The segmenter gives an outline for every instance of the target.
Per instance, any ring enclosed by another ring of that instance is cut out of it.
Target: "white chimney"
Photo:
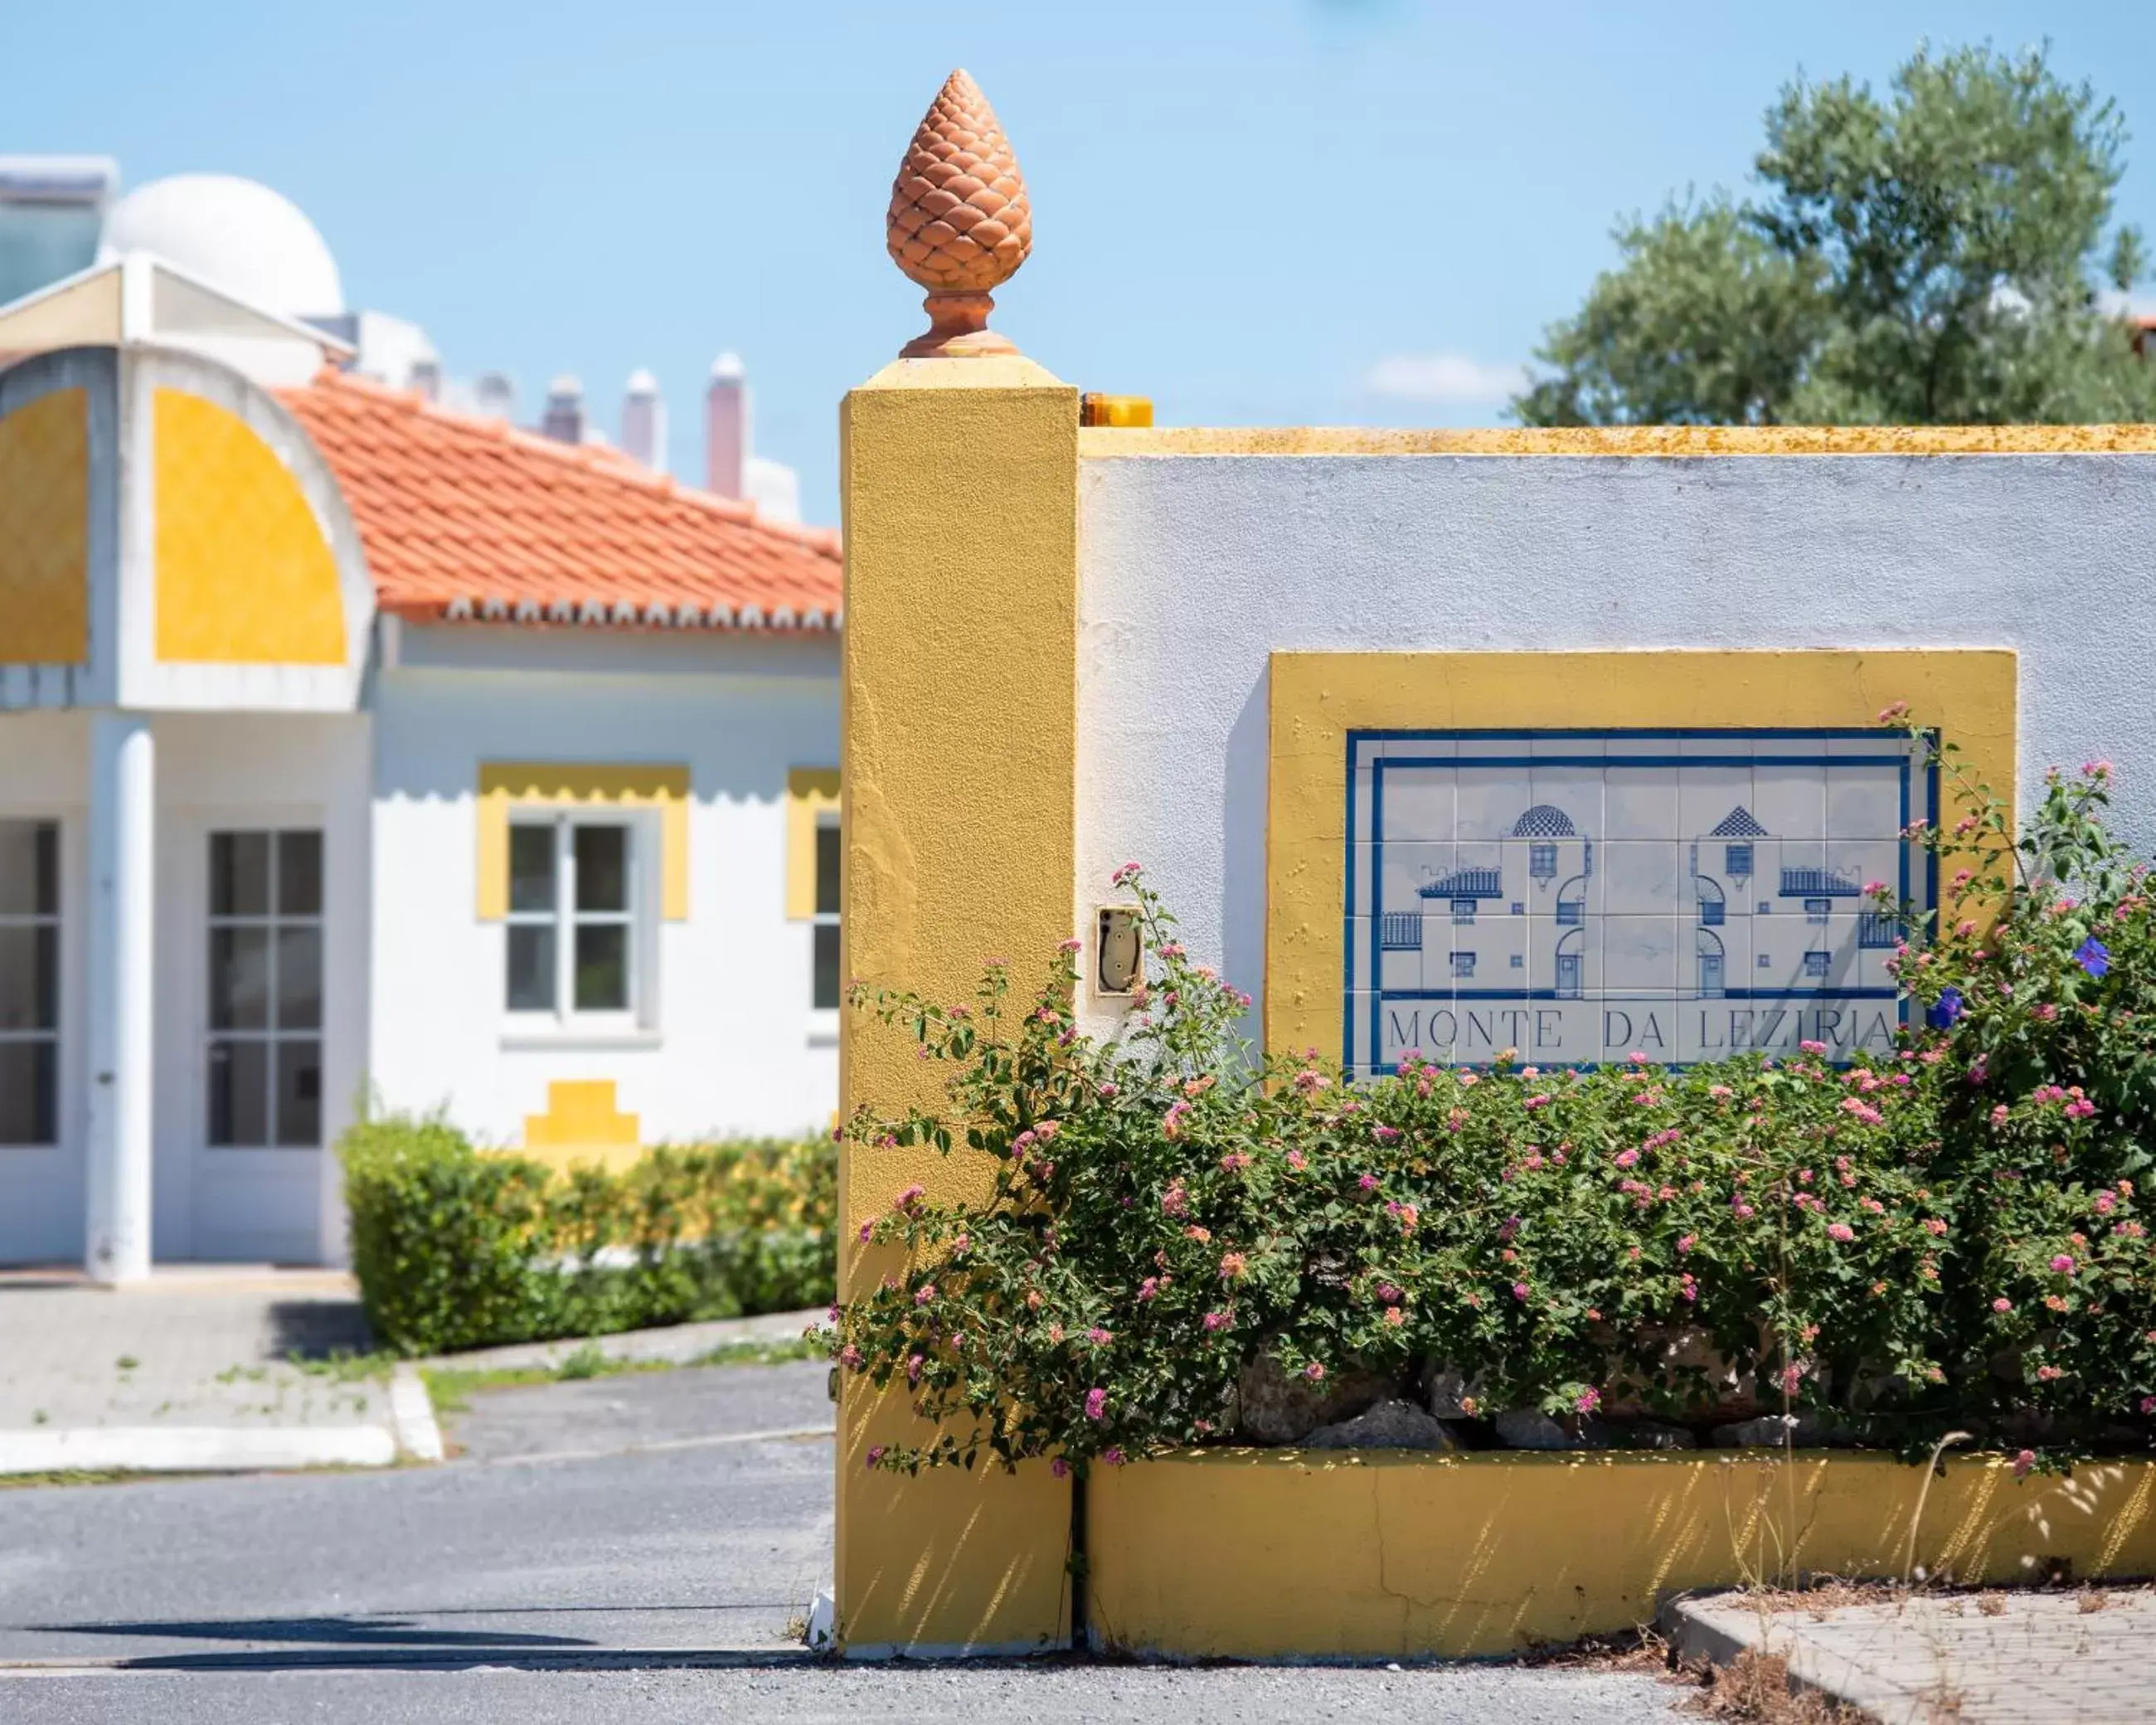
[[[474,410],[481,417],[513,420],[516,410],[516,387],[512,379],[502,372],[489,372],[480,376],[473,386]]]
[[[706,489],[719,495],[737,499],[745,495],[746,472],[751,449],[750,400],[743,363],[737,353],[723,352],[713,363],[706,397]]]
[[[665,406],[655,379],[649,370],[639,368],[629,378],[622,410],[620,444],[630,457],[653,471],[663,473],[667,470],[667,423]]]
[[[584,408],[580,380],[572,373],[557,376],[550,385],[540,429],[544,436],[573,445],[584,442]]]

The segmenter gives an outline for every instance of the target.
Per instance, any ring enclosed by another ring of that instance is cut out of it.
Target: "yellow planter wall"
[[[1498,1656],[1650,1623],[1667,1594],[1823,1573],[1850,1577],[1901,1577],[1911,1558],[1933,1577],[1993,1584],[2042,1579],[2046,1563],[2065,1558],[2075,1579],[2156,1574],[2156,1462],[2085,1466],[2070,1481],[2036,1476],[2019,1481],[1999,1458],[1955,1460],[1938,1478],[1887,1455],[1849,1453],[1509,1455],[1317,1454],[1256,1450],[1187,1454],[1094,1473],[1089,1487],[1091,1622],[1101,1645],[1194,1657]]]

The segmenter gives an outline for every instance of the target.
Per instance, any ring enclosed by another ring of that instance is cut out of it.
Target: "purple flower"
[[[2074,961],[2092,978],[2100,979],[2107,973],[2109,968],[2109,953],[2104,943],[2092,935],[2073,953]]]
[[[1093,1388],[1087,1391],[1085,1399],[1085,1412],[1087,1418],[1096,1421],[1104,1418],[1107,1399],[1107,1393],[1104,1388]]]
[[[1964,1009],[1964,997],[1958,988],[1950,985],[1943,990],[1938,1001],[1928,1010],[1927,1019],[1933,1029],[1950,1029],[1962,1014]]]

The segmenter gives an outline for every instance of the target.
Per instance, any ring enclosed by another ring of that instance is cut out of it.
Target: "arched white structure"
[[[346,310],[335,258],[310,219],[292,202],[259,182],[226,174],[182,174],[146,182],[121,199],[106,218],[100,257],[107,259],[135,251],[147,251],[250,305],[290,317],[327,317]]]

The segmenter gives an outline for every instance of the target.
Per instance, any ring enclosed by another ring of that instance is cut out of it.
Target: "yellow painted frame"
[[[688,810],[691,775],[685,765],[486,762],[480,765],[477,803],[477,915],[481,921],[499,921],[507,915],[509,816],[512,807],[537,805],[585,806],[658,811],[661,836],[661,914],[665,921],[686,921],[689,913]]]
[[[797,922],[813,918],[816,911],[816,831],[820,814],[841,809],[841,774],[839,768],[791,768],[788,778],[786,917]]]
[[[1875,725],[1883,707],[1906,700],[1913,716],[1961,747],[1961,762],[2012,806],[2017,757],[2017,657],[2011,649],[1717,652],[1697,651],[1387,653],[1276,652],[1270,656],[1266,963],[1264,1028],[1267,1049],[1338,1051],[1344,951],[1347,737],[1350,730],[1452,726],[1512,729],[1616,727],[1793,728]]]

